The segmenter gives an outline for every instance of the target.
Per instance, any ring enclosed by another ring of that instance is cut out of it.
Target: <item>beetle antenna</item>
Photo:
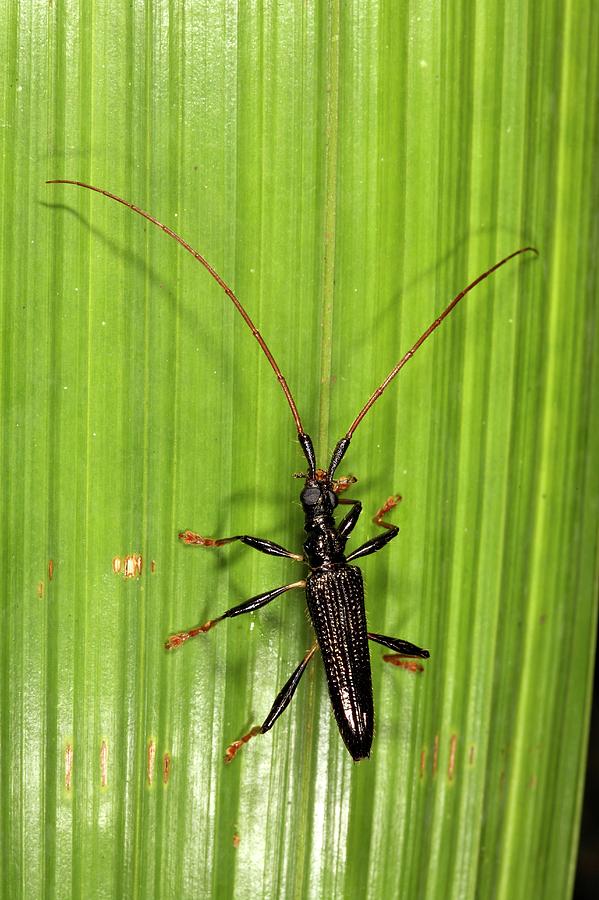
[[[344,440],[349,442],[354,432],[366,414],[403,367],[414,355],[418,349],[452,311],[456,306],[471,290],[514,257],[527,252],[532,252],[538,255],[536,248],[529,246],[518,249],[505,257],[475,279],[454,298],[439,316],[433,322],[399,361],[382,383],[374,392],[360,411],[352,423]]]
[[[100,194],[119,203],[138,214],[159,228],[171,237],[193,256],[210,274],[233,303],[260,346],[276,376],[288,403],[295,423],[302,448],[306,454],[306,436],[293,396],[282,372],[264,339],[240,301],[232,290],[204,257],[179,235],[146,211],[116,195],[108,191],[89,184],[74,180],[60,179],[46,181],[47,184],[68,184],[84,188]],[[308,462],[312,465],[309,457]]]

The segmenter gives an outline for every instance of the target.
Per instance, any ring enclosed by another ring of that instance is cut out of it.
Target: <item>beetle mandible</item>
[[[305,578],[262,593],[243,602],[195,628],[172,635],[165,644],[167,650],[177,647],[192,637],[208,632],[220,621],[259,609],[290,589],[305,589],[308,610],[316,639],[277,696],[266,719],[227,748],[224,762],[230,762],[241,747],[253,737],[268,731],[290,703],[302,676],[318,649],[322,656],[331,703],[340,734],[354,761],[369,757],[373,737],[374,715],[368,641],[374,641],[393,651],[385,660],[410,668],[417,665],[404,661],[429,658],[429,651],[404,640],[368,631],[365,611],[363,582],[360,568],[349,563],[378,551],[398,535],[400,529],[385,518],[401,499],[399,495],[391,496],[377,513],[372,521],[385,530],[346,555],[345,545],[363,509],[360,501],[338,496],[357,480],[352,477],[335,477],[337,469],[347,451],[356,428],[393,379],[466,294],[514,257],[527,252],[538,253],[533,246],[522,247],[502,259],[480,275],[457,295],[402,357],[360,410],[345,435],[336,444],[327,469],[318,468],[312,441],[304,429],[294,398],[276,361],[258,329],[235,294],[203,256],[171,229],[137,206],[106,190],[76,180],[56,179],[46,183],[75,185],[103,195],[125,206],[158,227],[175,240],[203,265],[232,301],[259,344],[275,374],[292,413],[300,445],[307,462],[307,472],[297,476],[306,479],[300,497],[305,519],[304,528],[307,536],[301,554],[294,553],[271,541],[243,534],[217,539],[205,537],[190,531],[181,532],[179,537],[184,543],[206,547],[218,547],[237,541],[268,555],[288,558],[308,566],[309,572]],[[333,517],[338,504],[350,505],[350,509],[338,524]]]

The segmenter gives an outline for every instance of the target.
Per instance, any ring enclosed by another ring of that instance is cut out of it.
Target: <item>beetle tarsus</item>
[[[176,649],[188,640],[197,636],[205,633],[212,629],[225,616],[223,616],[210,620],[201,625],[187,631],[182,631],[170,636],[165,643],[165,649],[169,650]]]
[[[385,503],[377,512],[373,518],[373,522],[380,527],[392,530],[396,528],[394,524],[384,521],[383,518],[386,514],[398,505],[402,500],[402,496],[398,494],[390,496]]]
[[[414,657],[408,657],[401,654],[384,654],[382,658],[384,662],[386,662],[396,667],[402,668],[413,673],[419,673],[424,671],[424,666],[420,663],[415,661]]]
[[[225,765],[231,763],[242,746],[254,737],[262,733],[262,726],[254,726],[248,733],[227,747],[224,758]]]

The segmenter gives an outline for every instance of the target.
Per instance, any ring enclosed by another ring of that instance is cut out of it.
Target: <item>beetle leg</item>
[[[337,528],[338,535],[343,538],[347,538],[355,526],[362,511],[362,505],[360,501],[354,500],[347,498],[342,498],[338,500],[340,504],[351,504],[352,507],[340,522]]]
[[[220,539],[216,539],[205,537],[189,530],[186,530],[178,534],[179,539],[184,543],[190,545],[197,545],[207,547],[219,547],[236,541],[240,541],[250,547],[266,554],[281,557],[291,558],[297,561],[304,561],[303,555],[294,553],[271,541],[253,536],[245,535],[238,535]]]
[[[399,534],[399,527],[391,523],[384,521],[383,516],[401,502],[401,495],[392,495],[378,511],[373,518],[373,522],[380,527],[385,528],[386,532],[367,541],[346,557],[348,562],[378,551]]]
[[[423,666],[419,663],[412,661],[419,658],[422,659],[428,659],[430,655],[428,650],[419,647],[407,641],[375,633],[368,632],[368,638],[373,641],[389,648],[397,652],[390,654],[385,654],[382,660],[396,666],[404,668],[410,671],[417,672],[423,671]]]
[[[250,731],[234,742],[227,748],[224,761],[230,763],[241,747],[258,734],[263,734],[272,728],[275,722],[288,706],[292,699],[300,680],[312,657],[318,648],[318,643],[314,643],[278,694],[268,715],[261,726],[253,726]]]
[[[266,605],[283,593],[292,589],[305,587],[305,580],[288,584],[255,596],[228,610],[220,616],[190,630],[180,632],[169,637],[165,644],[165,649],[170,650],[178,647],[189,639],[209,631],[219,622],[227,618],[231,618],[246,613],[252,612]]]

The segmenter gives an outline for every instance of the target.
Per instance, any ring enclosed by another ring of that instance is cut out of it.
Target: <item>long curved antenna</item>
[[[528,246],[515,251],[498,262],[489,269],[479,276],[457,295],[419,338],[416,342],[405,354],[391,371],[382,383],[374,392],[360,411],[352,423],[344,440],[349,442],[354,432],[366,414],[403,367],[413,356],[426,339],[434,332],[460,301],[469,292],[482,281],[517,255],[527,252],[532,252],[538,255],[536,248]]]
[[[153,216],[135,205],[112,193],[89,184],[74,180],[60,179],[46,181],[47,184],[66,184],[78,186],[93,191],[109,198],[130,209],[161,229],[168,235],[173,238],[199,262],[201,263],[223,290],[230,299],[243,318],[268,360],[284,393],[294,419],[300,441],[304,449],[306,437],[296,404],[286,381],[275,359],[260,332],[239,300],[230,288],[202,255],[198,252],[180,236],[170,228],[162,223]]]

